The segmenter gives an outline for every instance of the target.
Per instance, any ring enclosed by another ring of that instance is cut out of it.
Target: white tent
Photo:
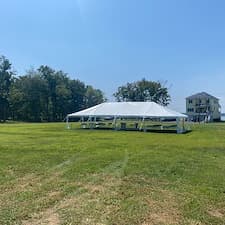
[[[98,117],[106,116],[125,117],[140,117],[161,118],[187,118],[187,116],[178,112],[171,110],[166,107],[164,107],[154,102],[106,102],[81,111],[70,114],[68,114],[68,117],[81,117],[85,116]]]
[[[67,115],[67,123],[69,119],[70,118],[74,117],[78,117],[82,118],[87,117],[92,121],[93,118],[96,122],[96,118],[100,118],[113,117],[114,119],[115,120],[119,118],[129,118],[133,117],[138,118],[143,120],[143,121],[148,118],[151,119],[151,118],[168,119],[176,119],[178,123],[180,120],[184,121],[184,119],[188,117],[187,116],[178,112],[171,110],[156,103],[152,102],[106,102],[81,111],[70,114]]]

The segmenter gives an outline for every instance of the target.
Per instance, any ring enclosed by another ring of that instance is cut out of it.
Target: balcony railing
[[[208,103],[196,103],[195,106],[198,107],[209,107],[211,105]]]

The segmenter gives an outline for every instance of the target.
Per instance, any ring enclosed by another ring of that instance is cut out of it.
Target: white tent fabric
[[[178,112],[171,110],[166,107],[164,107],[154,102],[106,102],[84,110],[70,114],[67,115],[68,118],[73,117],[108,117],[106,116],[113,117],[132,117],[153,118],[187,118],[187,116]]]

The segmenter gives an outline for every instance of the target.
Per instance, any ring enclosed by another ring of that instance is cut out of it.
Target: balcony
[[[198,107],[209,107],[211,105],[208,103],[196,103],[195,106]]]

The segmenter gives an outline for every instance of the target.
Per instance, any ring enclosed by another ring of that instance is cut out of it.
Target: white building
[[[186,98],[186,113],[188,116],[190,120],[197,122],[205,121],[206,122],[219,121],[221,118],[221,107],[219,103],[219,99],[205,92],[201,92],[193,95]]]

